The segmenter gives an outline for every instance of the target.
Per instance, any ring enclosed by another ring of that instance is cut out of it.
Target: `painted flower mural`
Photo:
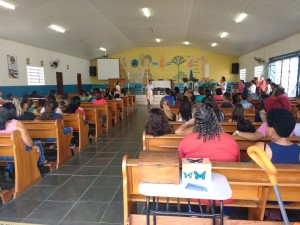
[[[186,62],[185,58],[182,56],[176,55],[178,56],[173,57],[172,61],[171,59],[172,63],[175,63],[173,64],[177,65],[177,67],[178,71],[177,76],[175,80],[177,80],[178,83],[181,79],[182,80],[184,73],[182,72],[181,74],[180,71],[181,73],[180,69],[180,65]]]

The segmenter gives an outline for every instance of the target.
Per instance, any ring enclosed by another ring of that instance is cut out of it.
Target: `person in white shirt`
[[[272,84],[271,79],[268,78],[266,81],[267,85],[266,92],[266,94],[270,95],[271,91],[272,91],[271,84],[271,82]]]
[[[149,80],[149,82],[146,87],[146,93],[145,104],[148,105],[152,105],[153,101],[153,92],[154,86],[152,84],[152,80]]]
[[[116,87],[116,93],[120,94],[121,92],[121,86],[119,85],[119,81],[117,81],[116,85],[115,89]]]
[[[250,83],[250,88],[249,86],[248,90],[250,94],[250,99],[258,99],[258,95],[256,93],[256,85],[254,80],[253,79]]]

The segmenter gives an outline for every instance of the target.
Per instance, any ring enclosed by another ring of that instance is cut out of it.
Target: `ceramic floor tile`
[[[90,186],[90,184],[98,177],[94,176],[85,176],[79,175],[75,175],[71,177],[63,186],[64,187],[69,186],[74,187],[78,186],[82,187],[86,187]]]
[[[59,169],[54,170],[52,174],[58,174],[71,175],[73,174],[81,168],[81,165],[71,166],[63,165],[58,168]]]
[[[122,159],[118,158],[114,159],[112,159],[110,163],[109,162],[108,166],[122,166]]]
[[[106,167],[102,172],[101,175],[114,176],[122,176],[122,167],[120,166],[108,166],[110,167]]]
[[[105,188],[98,186],[92,186],[94,187],[90,187],[85,193],[80,200],[80,201],[99,202],[107,202],[107,203],[111,202],[112,199],[116,193],[117,189],[118,188]]]
[[[57,201],[77,201],[85,191],[86,189],[86,187],[77,187],[65,186],[67,187],[62,187],[57,190],[54,194],[52,194],[48,200]]]
[[[108,165],[112,159],[106,158],[103,159],[99,158],[93,158],[95,159],[91,159],[86,165],[87,166],[104,166],[104,167]]]
[[[33,199],[37,201],[41,201],[45,200],[51,195],[55,192],[56,192],[59,187],[47,186],[34,186],[19,196],[18,199],[27,200],[33,200]]]
[[[26,219],[21,222],[25,223],[40,224],[55,225],[59,224],[60,221],[58,220],[42,219]]]
[[[114,158],[115,157],[117,153],[102,152],[100,152],[96,154],[95,157],[96,158]]]
[[[65,202],[49,201],[45,201],[27,218],[25,219],[36,219],[53,220],[58,221],[62,219],[73,206],[74,204],[74,202]]]
[[[85,222],[83,221],[95,222],[99,222],[107,208],[108,204],[108,203],[85,202],[84,202],[77,202],[76,204],[63,220],[64,221],[80,221]]]
[[[41,185],[56,186],[60,186],[66,182],[71,176],[72,175],[47,175],[47,176],[42,179],[42,180],[35,184],[37,185]]]
[[[86,166],[82,167],[79,171],[77,171],[76,175],[94,175],[98,176],[104,169],[106,167],[90,166],[92,167],[88,166]]]
[[[100,222],[103,223],[103,222],[110,223],[122,223],[123,221],[123,204],[121,203],[111,203],[108,208],[101,220]]]
[[[114,188],[119,186],[122,180],[122,178],[120,177],[104,176],[100,175],[95,181],[92,185],[93,186],[109,187],[113,187]]]
[[[0,210],[0,217],[23,218],[25,218],[39,206],[42,202],[43,201],[27,200],[15,199],[15,200],[10,202],[4,207]]]

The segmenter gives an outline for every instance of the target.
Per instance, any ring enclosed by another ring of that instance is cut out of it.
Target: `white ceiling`
[[[6,0],[16,5],[16,10],[10,10],[0,7],[0,37],[6,39],[24,43],[87,59],[93,59],[104,55],[98,47],[106,47],[108,55],[139,47],[153,47],[158,45],[154,40],[159,37],[162,41],[159,46],[174,46],[182,45],[183,41],[189,41],[193,47],[208,51],[229,55],[239,56],[300,32],[300,0]],[[59,24],[68,30],[63,34],[52,31],[47,27],[51,24]],[[245,12],[249,15],[244,22],[237,24],[233,21],[240,12]],[[144,17],[141,10],[144,7],[148,7],[151,11],[152,16],[148,18]],[[221,39],[218,35],[224,31],[229,33],[227,38]],[[218,42],[218,46],[213,48],[209,45],[213,42]]]

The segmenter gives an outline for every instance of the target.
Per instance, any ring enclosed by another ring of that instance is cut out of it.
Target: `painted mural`
[[[183,82],[183,78],[186,78],[190,81],[197,80],[201,81],[205,78],[209,78],[209,65],[206,60],[204,56],[195,57],[189,56],[183,57],[185,56],[178,55],[174,56],[170,61],[165,62],[165,58],[163,53],[161,53],[159,61],[152,61],[153,57],[149,54],[143,54],[139,55],[138,59],[131,59],[128,57],[120,57],[120,77],[128,80],[128,79],[132,82],[145,83],[149,80],[153,79],[151,68],[159,67],[162,72],[166,66],[171,66],[176,67],[176,74],[172,74],[171,79],[177,82]],[[184,64],[188,68],[181,68]]]

